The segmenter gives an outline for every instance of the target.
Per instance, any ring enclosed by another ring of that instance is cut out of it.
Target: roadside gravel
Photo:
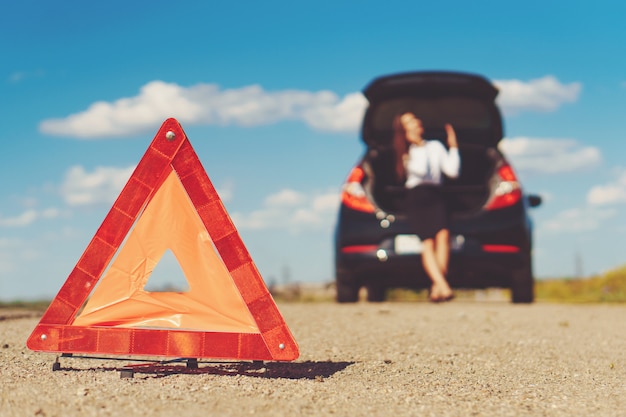
[[[188,369],[182,364],[155,366],[136,372],[133,379],[120,379],[120,368],[133,361],[123,362],[61,357],[61,370],[52,372],[55,355],[31,352],[25,346],[26,339],[38,321],[38,317],[18,312],[0,310],[0,416],[193,416],[292,416],[297,415],[392,416],[626,416],[626,306],[537,304],[531,305],[513,305],[508,303],[456,301],[441,306],[422,302],[340,305],[329,303],[289,303],[278,305],[301,348],[301,357],[294,363],[201,363],[198,370]]]

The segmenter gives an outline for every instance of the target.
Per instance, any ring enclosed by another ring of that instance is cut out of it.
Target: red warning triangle
[[[298,347],[256,267],[181,126],[175,119],[168,119],[164,123],[80,259],[27,341],[30,350],[50,352],[255,360],[292,361],[299,356]],[[144,290],[150,274],[166,250],[171,250],[181,266],[189,285],[189,290],[184,292],[152,292]]]

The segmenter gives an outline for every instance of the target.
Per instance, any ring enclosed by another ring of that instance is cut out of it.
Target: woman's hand
[[[449,148],[458,148],[457,138],[454,129],[451,124],[445,124],[445,128],[447,135],[447,140]]]

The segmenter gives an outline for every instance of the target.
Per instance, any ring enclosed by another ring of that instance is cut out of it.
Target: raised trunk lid
[[[393,118],[398,114],[410,111],[422,120],[427,138],[444,138],[443,124],[450,123],[454,126],[460,143],[496,147],[503,135],[501,115],[494,101],[499,91],[485,78],[471,74],[444,72],[414,72],[381,77],[374,80],[363,91],[370,104],[365,115],[362,131],[362,139],[369,147],[385,147],[391,144]]]
[[[377,78],[363,90],[370,103],[363,122],[362,138],[368,147],[366,159],[371,166],[374,175],[372,191],[378,205],[386,211],[401,214],[404,210],[404,186],[395,179],[393,166],[394,156],[391,147],[393,133],[392,122],[395,115],[410,111],[422,120],[425,129],[424,138],[438,139],[445,143],[446,134],[443,128],[446,122],[455,126],[461,157],[461,171],[459,177],[453,180],[445,179],[444,189],[452,215],[464,215],[481,209],[489,196],[489,181],[494,172],[494,168],[501,155],[496,148],[503,135],[501,115],[495,103],[498,90],[486,79],[477,75],[447,72],[417,72],[393,75]]]

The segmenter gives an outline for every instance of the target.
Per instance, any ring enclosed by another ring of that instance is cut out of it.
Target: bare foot
[[[432,285],[430,293],[429,298],[431,302],[443,302],[453,300],[454,296],[453,292],[446,281],[440,283],[436,283]]]

